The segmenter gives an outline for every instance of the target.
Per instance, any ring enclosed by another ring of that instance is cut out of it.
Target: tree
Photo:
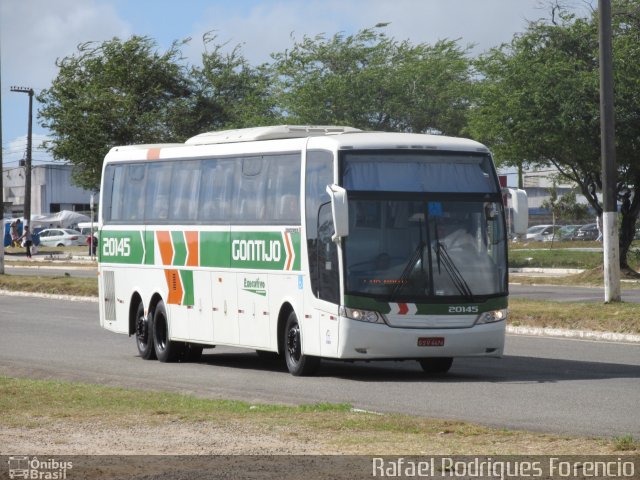
[[[598,39],[597,11],[588,18],[577,18],[555,6],[551,21],[531,22],[526,31],[515,36],[511,42],[494,49],[479,59],[476,64],[479,77],[477,100],[470,113],[469,132],[492,148],[499,162],[515,165],[523,162],[536,166],[554,165],[563,177],[575,183],[597,213],[601,215],[603,209],[595,191],[601,186]],[[640,210],[640,133],[638,83],[640,76],[640,0],[614,0],[613,44],[617,151],[619,183],[618,194],[622,202],[620,238],[620,268],[628,270],[627,256]]]
[[[417,132],[434,132],[456,135],[465,127],[471,80],[467,50],[459,47],[456,41],[440,41],[432,46],[425,44],[411,45],[408,41],[398,42],[376,29],[364,29],[353,35],[346,36],[339,33],[328,39],[323,35],[305,37],[290,50],[273,55],[272,73],[279,106],[286,117],[293,123],[340,124],[366,129]]]
[[[555,181],[550,189],[548,189],[549,199],[542,202],[541,207],[552,212],[552,222],[555,226],[556,221],[575,222],[579,222],[585,220],[589,215],[587,206],[583,204],[577,203],[577,196],[575,190],[571,190],[559,197],[556,184]]]
[[[180,43],[176,42],[164,53],[157,52],[155,42],[147,37],[134,36],[124,42],[116,38],[101,43],[91,42],[79,45],[77,53],[57,61],[59,71],[50,88],[42,91],[38,98],[42,106],[38,114],[42,126],[51,130],[53,138],[46,145],[56,160],[68,160],[73,166],[73,179],[76,184],[86,189],[95,190],[99,188],[103,159],[110,148],[119,145],[178,141],[185,128],[180,128],[183,113],[192,100],[193,87],[186,68],[181,62]]]
[[[240,46],[236,46],[228,53],[224,53],[226,44],[216,43],[218,37],[208,32],[203,38],[205,50],[202,56],[202,66],[192,69],[191,75],[194,81],[197,92],[194,108],[191,113],[194,125],[188,127],[192,131],[203,132],[223,129],[275,124],[281,120],[275,110],[275,101],[271,91],[271,78],[267,66],[251,67],[241,52]]]

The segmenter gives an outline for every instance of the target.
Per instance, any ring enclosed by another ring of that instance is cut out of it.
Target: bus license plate
[[[420,347],[439,347],[444,346],[445,342],[444,337],[419,337],[417,344]]]

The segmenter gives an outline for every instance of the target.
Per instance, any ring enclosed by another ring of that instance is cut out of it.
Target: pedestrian
[[[26,225],[25,224],[23,233],[21,237],[19,238],[24,240],[24,245],[26,249],[26,255],[28,259],[32,258],[31,253],[31,247],[33,242],[33,238],[30,230],[28,225]]]
[[[10,224],[11,246],[14,247],[18,247],[19,245],[20,233],[20,219],[16,219]]]
[[[598,237],[597,235],[596,241],[600,242],[603,240],[603,236],[601,220],[601,216],[597,215],[596,218],[596,225],[598,233]]]

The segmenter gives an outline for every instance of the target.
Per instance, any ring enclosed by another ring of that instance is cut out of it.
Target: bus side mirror
[[[515,189],[509,188],[508,190],[511,197],[511,202],[513,213],[512,225],[513,227],[513,232],[517,234],[525,234],[528,228],[528,206],[527,195],[525,191],[520,189]]]
[[[348,236],[349,232],[348,209],[348,204],[347,191],[341,187],[334,184],[326,186],[326,190],[331,199],[332,213],[335,233],[332,237],[332,242],[337,242],[340,238]]]

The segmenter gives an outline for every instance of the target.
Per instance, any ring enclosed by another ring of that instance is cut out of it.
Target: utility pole
[[[32,155],[32,105],[34,92],[32,88],[24,87],[14,87],[16,86],[10,88],[12,92],[16,92],[27,93],[29,97],[29,103],[27,145],[27,150],[25,166],[25,185],[24,210],[25,226],[28,225],[31,229],[31,177]]]
[[[617,193],[616,189],[617,173],[615,150],[614,109],[612,49],[611,0],[599,0],[599,49],[600,73],[601,152],[602,185],[603,193],[603,238],[605,303],[621,301],[620,280],[619,239],[617,224]]]

